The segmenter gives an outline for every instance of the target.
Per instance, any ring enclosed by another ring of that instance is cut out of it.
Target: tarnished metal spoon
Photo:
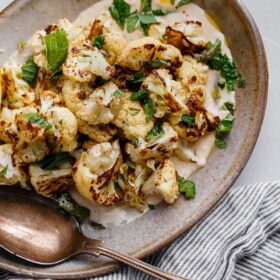
[[[78,222],[73,217],[66,219],[63,214],[59,212],[55,203],[30,191],[14,187],[0,186],[0,247],[21,258],[36,264],[47,266],[54,265],[65,261],[75,255],[82,254],[90,254],[97,257],[103,255],[114,259],[134,267],[158,279],[178,280],[187,279],[187,278],[177,276],[159,269],[130,256],[114,251],[103,246],[103,242],[99,240],[92,240],[84,236],[81,232]]]

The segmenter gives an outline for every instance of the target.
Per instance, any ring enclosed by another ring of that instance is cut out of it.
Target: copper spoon
[[[77,220],[73,217],[67,219],[59,212],[55,203],[30,191],[14,187],[0,186],[0,247],[21,258],[36,264],[47,266],[54,265],[65,261],[75,255],[82,254],[90,254],[98,257],[102,255],[109,257],[134,267],[158,279],[178,280],[187,279],[164,271],[130,256],[114,251],[103,246],[103,242],[99,240],[92,240],[84,236],[81,231]]]

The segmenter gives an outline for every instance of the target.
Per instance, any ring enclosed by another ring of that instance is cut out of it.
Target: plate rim
[[[256,51],[256,65],[258,65],[259,79],[259,88],[260,104],[258,117],[255,122],[256,124],[252,132],[252,137],[250,141],[249,149],[244,148],[244,154],[241,160],[237,161],[237,166],[228,181],[224,183],[223,187],[217,194],[207,201],[207,204],[197,210],[198,214],[193,217],[185,224],[181,227],[173,231],[170,236],[152,248],[142,249],[142,251],[132,256],[142,259],[151,255],[157,251],[170,244],[176,239],[189,230],[206,216],[221,200],[233,185],[246,165],[253,151],[259,136],[265,114],[268,95],[268,86],[269,74],[266,53],[263,41],[260,32],[254,19],[244,3],[239,0],[231,0],[229,4],[233,7],[238,14],[240,19],[247,27],[249,31],[248,35],[255,44],[254,50]],[[113,272],[122,267],[123,265],[113,261],[111,262],[101,264],[94,268],[83,268],[74,272],[36,272],[32,271],[32,268],[21,268],[14,265],[6,264],[0,262],[0,268],[12,273],[24,276],[39,277],[54,277],[57,279],[73,279],[100,276]],[[8,12],[19,2],[24,0],[15,0],[0,12],[0,15]]]

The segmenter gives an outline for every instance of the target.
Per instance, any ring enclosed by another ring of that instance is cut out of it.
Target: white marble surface
[[[280,0],[243,0],[255,19],[263,38],[267,53],[270,76],[268,104],[266,114],[260,136],[251,158],[235,184],[241,185],[256,182],[278,180],[280,179],[280,18],[279,14],[280,8]],[[0,0],[0,10],[13,1],[9,0]]]

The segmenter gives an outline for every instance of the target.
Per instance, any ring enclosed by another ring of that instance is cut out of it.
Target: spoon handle
[[[156,278],[156,279],[167,280],[190,280],[189,278],[181,277],[168,272],[166,272],[156,267],[142,261],[133,257],[107,248],[103,246],[104,245],[100,242],[96,242],[95,240],[90,240],[88,239],[84,247],[87,253],[90,253],[96,256],[101,255],[114,259],[131,266],[144,272]]]

